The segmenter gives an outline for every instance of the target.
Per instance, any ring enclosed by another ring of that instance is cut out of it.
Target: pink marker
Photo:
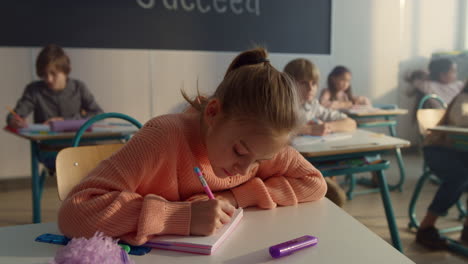
[[[215,198],[205,179],[202,173],[198,167],[195,167],[194,170],[198,177],[204,189],[206,194],[208,195],[209,199],[215,199]]]

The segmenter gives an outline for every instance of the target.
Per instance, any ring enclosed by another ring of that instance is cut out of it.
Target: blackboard
[[[211,51],[241,51],[256,45],[262,45],[268,48],[271,52],[317,54],[330,54],[331,22],[331,0],[105,0],[3,0],[0,4],[0,46],[42,46],[49,43],[54,43],[66,47],[137,49],[202,50]]]

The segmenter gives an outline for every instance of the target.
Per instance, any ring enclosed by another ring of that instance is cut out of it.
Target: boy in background
[[[52,121],[58,120],[81,119],[90,117],[103,112],[91,93],[83,82],[75,79],[69,78],[69,74],[71,70],[70,60],[62,48],[54,44],[49,44],[42,49],[37,58],[36,63],[36,73],[42,80],[34,81],[27,85],[21,97],[18,101],[14,109],[15,115],[11,113],[7,115],[6,121],[8,126],[13,129],[18,129],[27,127],[26,117],[33,111],[33,122],[47,124]],[[55,168],[55,160],[57,153],[54,150],[38,158],[52,173]],[[44,146],[39,147],[50,149],[50,147]]]
[[[298,132],[301,134],[320,136],[335,132],[350,132],[356,130],[356,122],[345,114],[339,111],[323,107],[316,98],[320,74],[318,69],[313,63],[306,59],[299,58],[291,61],[284,67],[284,72],[290,75],[296,84],[301,102],[301,108],[305,115],[307,122]],[[346,200],[345,191],[333,180],[327,177],[325,179],[328,186],[326,197],[339,206],[342,207]]]
[[[42,80],[32,82],[27,85],[21,97],[18,101],[14,109],[17,115],[9,114],[7,117],[7,125],[15,129],[27,127],[25,119],[32,111],[34,123],[42,123],[47,124],[52,121],[56,120],[77,119],[86,118],[103,112],[91,93],[83,82],[75,79],[69,78],[69,74],[71,70],[70,60],[61,47],[53,44],[49,44],[42,49],[37,58],[36,63],[36,73]]]

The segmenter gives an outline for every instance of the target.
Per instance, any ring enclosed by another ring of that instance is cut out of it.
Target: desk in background
[[[429,128],[430,131],[442,132],[446,133],[451,140],[452,140],[453,146],[455,149],[463,151],[468,151],[468,128],[452,126],[437,126],[433,128]]]
[[[394,149],[409,146],[411,142],[396,138],[359,129],[351,133],[351,137],[340,140],[326,141],[318,141],[308,144],[304,141],[301,145],[294,145],[295,148],[309,161],[313,164],[326,161],[338,161],[351,158],[360,158],[366,156],[375,156]],[[325,176],[345,175],[349,173],[371,171],[376,171],[380,182],[379,187],[393,244],[398,250],[402,251],[402,248],[398,230],[395,220],[388,186],[383,171],[385,168],[384,164],[376,164],[374,165],[364,166],[357,168],[343,169],[327,171],[321,171]]]
[[[181,263],[205,264],[214,263],[242,264],[247,263],[348,263],[365,263],[394,264],[415,263],[406,257],[341,209],[326,199],[314,202],[304,203],[297,206],[281,207],[272,210],[246,209],[243,218],[235,230],[213,255],[208,256],[154,249],[145,256],[130,256],[137,264],[170,263],[176,264]],[[57,249],[61,246],[51,244],[35,242],[36,237],[45,233],[59,234],[56,223],[29,225],[0,228],[0,263],[45,263],[54,257]],[[319,241],[317,246],[299,251],[289,256],[279,259],[272,259],[268,252],[268,248],[275,244],[305,235],[306,234],[317,236]]]
[[[445,132],[451,134],[455,134],[468,135],[468,128],[459,127],[453,126],[437,126],[433,128],[429,128],[428,130],[434,131]]]
[[[41,204],[40,204],[42,193],[44,180],[47,175],[43,173],[39,174],[39,156],[45,152],[52,151],[56,151],[60,148],[71,146],[72,140],[75,136],[75,132],[64,132],[62,133],[41,131],[34,131],[18,133],[13,133],[12,131],[5,129],[5,131],[30,141],[31,157],[32,197],[33,216],[32,219],[33,223],[41,223]],[[139,129],[130,124],[113,124],[103,123],[101,124],[96,124],[92,132],[86,132],[83,136],[83,142],[94,142],[114,140],[122,140],[127,139]]]
[[[390,136],[397,137],[396,128],[397,122],[396,117],[407,114],[408,110],[404,109],[400,109],[395,107],[395,108],[382,109],[374,108],[370,110],[361,109],[353,111],[354,110],[344,111],[348,116],[356,121],[359,128],[388,127]],[[399,189],[397,190],[402,191],[402,187],[404,183],[406,176],[405,167],[400,148],[395,148],[394,150],[400,172],[400,176],[399,181],[395,184],[389,186],[390,190]]]

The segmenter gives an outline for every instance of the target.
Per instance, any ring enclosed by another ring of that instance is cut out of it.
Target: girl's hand
[[[356,104],[359,105],[371,105],[371,104],[370,100],[366,97],[362,96],[358,96],[356,99]]]
[[[230,190],[226,190],[228,191],[218,192],[214,194],[216,199],[225,201],[227,202],[235,208],[239,207],[238,206],[237,200],[235,198],[233,194]]]
[[[329,124],[327,123],[324,123],[320,124],[309,124],[309,127],[310,129],[308,134],[310,135],[317,136],[323,136],[328,134],[332,132]]]
[[[233,207],[237,208],[238,206],[237,200],[235,198],[233,194],[230,190],[226,190],[228,191],[218,192],[214,193],[215,198],[219,200],[223,200],[229,202]],[[209,200],[209,197],[205,194],[196,194],[187,199],[186,201],[192,202],[201,201],[205,201]]]
[[[191,212],[190,235],[200,235],[205,236],[213,234],[216,230],[220,228],[225,224],[229,223],[234,212],[235,208],[226,201],[222,200],[212,199],[214,200],[202,201],[196,201],[191,204]]]

